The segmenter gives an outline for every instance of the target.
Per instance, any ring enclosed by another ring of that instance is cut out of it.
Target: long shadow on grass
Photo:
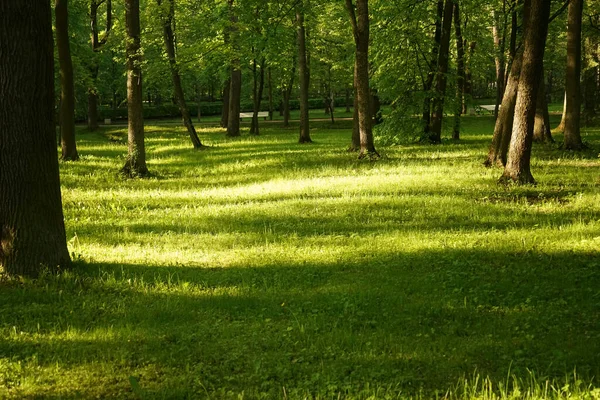
[[[109,264],[78,264],[73,272],[32,282],[3,284],[0,294],[1,320],[0,358],[40,368],[59,366],[64,373],[80,367],[110,371],[105,387],[94,389],[101,396],[110,396],[129,387],[128,376],[138,376],[141,386],[154,393],[179,385],[191,397],[202,385],[210,394],[223,388],[253,396],[263,393],[278,397],[282,388],[330,396],[340,392],[357,393],[366,387],[392,387],[404,393],[444,391],[464,375],[471,376],[474,371],[500,381],[509,369],[519,377],[526,377],[529,369],[544,377],[561,377],[575,369],[584,380],[600,374],[600,296],[600,273],[597,254],[563,253],[534,253],[510,254],[481,250],[451,250],[414,253],[380,252],[348,262],[306,265],[282,262],[266,265],[219,269]],[[105,378],[92,375],[82,378],[97,386]]]

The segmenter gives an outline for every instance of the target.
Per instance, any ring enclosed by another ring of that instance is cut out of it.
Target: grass
[[[597,379],[600,374],[600,181],[598,152],[569,153],[552,146],[535,146],[533,167],[538,186],[507,187],[496,184],[501,171],[481,167],[492,129],[490,117],[465,117],[461,142],[381,148],[382,160],[367,163],[344,151],[350,136],[349,121],[313,123],[313,145],[297,145],[297,125],[284,130],[277,124],[263,124],[262,136],[227,139],[219,128],[199,126],[203,141],[211,150],[193,151],[182,127],[147,126],[148,179],[125,180],[117,175],[125,155],[125,128],[107,128],[97,133],[77,132],[81,162],[60,164],[68,242],[76,262],[73,269],[56,276],[45,275],[37,280],[6,280],[0,283],[0,398],[263,398],[368,399],[391,398],[507,399],[600,399]],[[584,140],[598,149],[600,130],[587,129]]]

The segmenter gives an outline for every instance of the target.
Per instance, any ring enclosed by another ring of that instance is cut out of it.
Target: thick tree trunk
[[[43,0],[1,0],[0,5],[0,85],[2,89],[0,96],[0,274],[37,276],[44,267],[54,272],[60,267],[69,267],[70,261],[67,246],[61,200],[58,163],[55,144],[54,105],[54,65],[50,2]]]
[[[231,78],[228,78],[225,83],[222,95],[223,102],[221,119],[220,126],[223,128],[227,128],[229,111],[229,99],[231,88]]]
[[[257,69],[256,60],[254,60],[254,79],[253,102],[253,115],[250,130],[250,135],[259,135],[258,112],[260,111],[262,98],[264,89],[264,77],[265,75],[264,70],[265,60],[263,59],[260,66],[260,72],[258,75],[256,69]]]
[[[369,19],[368,0],[357,0],[356,5],[356,10],[352,0],[346,0],[346,7],[350,15],[356,49],[355,58],[355,79],[356,101],[358,112],[358,124],[360,135],[360,147],[359,158],[378,158],[379,156],[375,148],[372,130],[372,124],[370,112],[370,101],[371,95],[369,85],[369,38],[370,34],[369,29]]]
[[[298,9],[296,15],[297,31],[298,53],[298,66],[300,89],[300,128],[299,143],[311,143],[309,121],[308,91],[309,89],[309,75],[306,48],[306,33],[304,23],[304,10]]]
[[[492,141],[487,158],[484,164],[489,167],[495,165],[500,167],[504,167],[506,163],[507,155],[512,133],[514,114],[517,96],[522,63],[522,53],[518,53],[515,57],[513,61],[504,93],[502,102],[496,122]]]
[[[168,6],[167,14],[162,17],[163,36],[171,73],[176,102],[182,117],[182,121],[187,130],[194,148],[199,149],[203,147],[193,124],[185,99],[175,53],[175,37],[173,27],[175,24],[174,16],[175,0],[165,0],[169,3]],[[163,0],[157,0],[158,5],[161,6]]]
[[[550,10],[550,3],[546,0],[525,0],[524,46],[523,57],[516,104],[512,135],[508,157],[502,180],[520,183],[535,183],[530,168],[530,160],[534,126],[537,95],[539,90],[548,25]]]
[[[232,62],[231,81],[229,99],[229,105],[227,131],[227,136],[232,137],[240,136],[240,114],[241,94],[242,76],[240,60],[238,56],[234,56]],[[233,6],[234,0],[228,0],[230,16],[230,37],[232,41],[234,54],[239,54],[239,35],[238,18],[234,13]]]
[[[455,141],[460,139],[460,134],[461,118],[463,106],[465,69],[464,64],[464,45],[461,28],[461,20],[459,3],[456,3],[454,9],[454,23],[456,40],[457,54],[457,98],[455,110],[453,133],[452,137]]]
[[[567,49],[566,90],[566,94],[564,130],[564,148],[568,150],[580,150],[584,148],[580,133],[581,107],[581,87],[580,83],[581,71],[581,28],[582,22],[583,0],[570,0],[568,8]]]
[[[437,68],[442,31],[442,21],[444,14],[444,0],[438,0],[437,5],[437,11],[435,23],[434,43],[431,52],[431,59],[427,79],[424,84],[423,91],[424,89],[425,97],[423,100],[422,117],[422,121],[424,137],[429,135],[431,123],[431,105],[432,97],[431,92]]]
[[[358,98],[357,94],[356,85],[356,71],[355,73],[355,84],[353,104],[353,127],[351,139],[351,144],[347,151],[352,152],[356,152],[360,151],[361,145],[360,135],[359,116]],[[356,70],[356,65],[354,69]]]
[[[127,67],[127,89],[128,111],[128,155],[121,173],[131,177],[142,177],[148,174],[148,170],[146,164],[146,159],[144,139],[143,104],[141,63],[142,59],[140,49],[141,48],[140,37],[139,0],[125,0],[126,20],[126,45]]]
[[[430,131],[428,137],[429,142],[434,143],[441,143],[441,132],[442,128],[444,104],[447,81],[446,75],[448,71],[449,49],[454,4],[453,0],[446,0],[444,8],[444,15],[442,25],[442,33],[439,52],[437,73],[436,78],[437,83],[435,96],[433,102],[433,112]]]
[[[68,0],[56,0],[55,5],[56,37],[59,58],[60,70],[61,97],[60,108],[61,155],[62,160],[75,161],[79,159],[75,138],[75,131],[74,110],[75,106],[74,89],[73,68],[70,49],[68,27]]]
[[[550,143],[554,143],[554,139],[552,138],[549,117],[548,104],[546,99],[546,95],[544,74],[543,71],[540,75],[540,86],[538,92],[536,103],[536,109],[534,129],[533,138],[534,142],[543,143],[547,142]]]

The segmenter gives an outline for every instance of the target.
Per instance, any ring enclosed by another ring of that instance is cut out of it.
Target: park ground
[[[409,144],[379,148],[382,158],[375,162],[358,160],[348,151],[351,121],[313,122],[311,145],[297,145],[298,126],[283,129],[279,123],[263,123],[260,137],[245,136],[230,140],[211,122],[197,125],[206,151],[193,151],[183,127],[149,122],[146,128],[149,179],[125,179],[117,175],[126,154],[126,132],[124,127],[104,127],[98,132],[77,131],[81,161],[60,163],[67,237],[74,261],[72,270],[35,279],[0,281],[0,398],[88,398],[335,399],[446,398],[454,399],[569,398],[600,399],[600,163],[600,128],[584,129],[584,139],[593,149],[582,153],[563,152],[558,145],[535,145],[532,171],[539,184],[525,187],[498,185],[501,170],[482,167],[493,128],[492,116],[464,117],[461,142],[446,141],[440,146]]]

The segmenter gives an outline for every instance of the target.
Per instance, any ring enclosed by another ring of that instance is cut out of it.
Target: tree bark
[[[357,0],[355,6],[351,0],[346,0],[346,7],[349,13],[356,48],[355,55],[355,79],[356,101],[358,112],[358,124],[360,135],[360,146],[359,159],[367,157],[372,159],[379,157],[374,145],[374,140],[372,130],[372,124],[370,112],[370,99],[371,95],[369,85],[369,17],[368,0]]]
[[[551,134],[551,129],[549,119],[548,102],[547,104],[546,95],[544,74],[543,69],[540,78],[540,86],[538,92],[536,103],[536,109],[533,139],[534,142],[543,143],[554,143],[554,140]]]
[[[580,127],[581,113],[580,115],[581,105],[581,87],[580,83],[581,73],[581,28],[582,22],[583,0],[570,0],[568,8],[567,48],[566,89],[566,98],[564,114],[564,148],[568,150],[581,150],[585,147],[581,138]]]
[[[61,94],[60,109],[61,154],[61,160],[77,161],[79,157],[77,150],[75,136],[75,125],[74,116],[75,106],[74,87],[73,68],[70,49],[68,27],[68,0],[55,0],[56,40],[59,58]]]
[[[461,18],[459,4],[457,2],[454,7],[454,23],[456,40],[457,54],[457,98],[455,110],[454,121],[453,134],[452,136],[454,140],[460,140],[460,135],[461,117],[463,108],[465,67],[464,66],[464,45],[461,28]]]
[[[300,128],[299,143],[311,143],[309,121],[308,91],[309,89],[309,76],[307,55],[306,48],[306,34],[304,22],[304,11],[298,7],[296,13],[298,52],[298,66],[300,89]]]
[[[504,95],[505,75],[505,33],[500,34],[500,23],[498,13],[495,9],[494,12],[494,24],[492,28],[495,52],[496,80],[496,99],[494,115],[497,120],[500,104]],[[504,27],[501,31],[505,32]]]
[[[50,2],[43,0],[2,0],[0,4],[0,84],[2,90],[0,96],[0,272],[10,275],[36,276],[45,268],[53,271],[68,267],[70,262],[67,246],[62,208],[54,122],[54,65]]]
[[[424,84],[423,88],[425,95],[423,102],[422,117],[423,132],[426,138],[429,135],[431,123],[431,105],[432,97],[431,92],[437,68],[442,31],[442,21],[444,14],[444,0],[438,0],[437,5],[437,11],[435,23],[434,43],[431,52],[431,59],[427,79]]]
[[[453,0],[446,0],[444,8],[444,15],[442,25],[442,33],[439,52],[437,73],[436,78],[436,91],[433,102],[433,112],[430,131],[428,137],[429,142],[434,143],[441,143],[441,132],[442,128],[444,104],[447,81],[446,75],[448,71],[449,49],[454,4]]]
[[[241,64],[238,54],[239,54],[239,29],[237,25],[238,19],[234,11],[233,6],[234,0],[228,0],[230,16],[230,36],[233,46],[233,52],[235,55],[232,61],[231,81],[229,99],[229,105],[227,131],[227,136],[232,137],[236,137],[241,135],[240,128],[240,114],[241,92],[242,79]]]
[[[231,88],[231,76],[226,81],[224,87],[222,95],[222,99],[223,103],[222,110],[220,125],[223,128],[227,128],[229,111],[229,99]]]
[[[112,28],[112,0],[92,0],[90,4],[90,15],[91,39],[92,49],[94,53],[92,63],[90,67],[90,75],[92,86],[88,88],[88,129],[92,131],[98,129],[98,104],[97,81],[99,70],[96,53],[100,52],[102,48],[106,43],[111,32]],[[103,38],[99,37],[97,20],[98,8],[105,2],[106,4],[106,28]]]
[[[146,164],[146,159],[144,139],[143,104],[141,63],[142,59],[141,54],[139,0],[125,0],[126,20],[126,46],[127,68],[127,89],[128,111],[128,153],[124,167],[122,169],[122,173],[130,177],[142,177],[148,174],[148,170]]]
[[[188,132],[192,144],[195,149],[199,149],[204,147],[201,142],[198,136],[194,126],[186,103],[176,58],[175,47],[175,38],[173,26],[175,25],[175,17],[174,13],[175,7],[175,0],[166,0],[168,3],[166,14],[162,16],[162,24],[165,47],[169,63],[176,101],[182,117],[182,121]],[[162,5],[162,0],[156,0],[159,7]]]
[[[514,115],[522,63],[522,53],[518,53],[515,57],[512,64],[502,102],[496,122],[492,142],[487,159],[484,164],[489,167],[495,165],[503,168],[506,164],[507,155],[512,133]]]
[[[525,0],[524,44],[523,59],[520,75],[512,134],[507,162],[501,179],[505,181],[511,181],[522,184],[535,183],[530,168],[530,160],[534,126],[537,95],[539,90],[543,61],[550,9],[550,3],[546,0]]]

